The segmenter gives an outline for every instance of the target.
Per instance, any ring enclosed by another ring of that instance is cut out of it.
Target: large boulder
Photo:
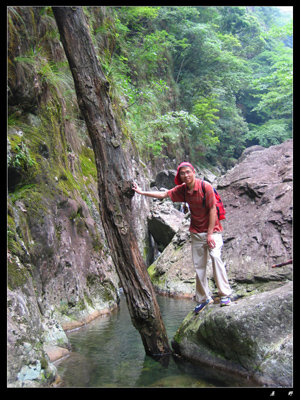
[[[192,310],[182,323],[175,336],[172,345],[176,353],[193,362],[250,378],[259,386],[292,386],[293,345],[292,340],[292,284],[291,282],[279,288],[234,302],[228,307],[220,308],[218,303],[211,305],[196,315]]]
[[[170,189],[171,189],[176,186],[175,185],[174,181],[176,174],[176,170],[161,170],[156,176],[155,181],[151,183],[150,187],[156,187],[159,189],[163,188]]]
[[[280,145],[261,150],[255,148],[253,152],[241,156],[242,161],[218,180],[218,190],[227,209],[227,217],[223,224],[224,228],[224,241],[228,243],[226,247],[226,252],[232,264],[239,263],[266,266],[286,261],[292,257],[292,221],[293,199],[293,177],[292,172],[293,164],[292,141],[288,140]]]
[[[152,206],[151,204],[150,212],[147,218],[148,226],[150,232],[158,246],[159,250],[163,251],[171,241],[178,229],[181,223],[184,218],[184,214],[176,209],[173,205],[172,202],[167,200],[162,202],[160,201],[153,201]]]
[[[243,291],[240,284],[244,284],[244,290],[248,291],[262,285],[268,288],[274,288],[273,284],[279,283],[292,279],[292,265],[288,265],[281,268],[272,268],[272,265],[281,263],[292,259],[292,223],[293,201],[293,177],[292,172],[293,162],[292,141],[289,140],[279,145],[273,146],[267,149],[260,149],[255,146],[252,152],[248,149],[246,156],[243,152],[239,163],[218,180],[218,191],[227,209],[226,220],[222,222],[224,229],[223,239],[224,243],[224,258],[227,263],[227,269],[231,280],[235,282],[236,291]]]

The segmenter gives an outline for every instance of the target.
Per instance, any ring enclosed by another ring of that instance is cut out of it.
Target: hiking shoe
[[[221,297],[220,301],[220,305],[221,307],[225,306],[229,306],[231,304],[231,300],[230,297]]]
[[[207,305],[212,303],[214,302],[212,298],[207,299],[205,302],[204,302],[197,304],[197,305],[194,311],[195,313],[196,314],[197,314],[203,310]]]

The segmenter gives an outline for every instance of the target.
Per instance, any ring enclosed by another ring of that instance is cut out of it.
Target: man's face
[[[190,184],[194,181],[195,177],[195,171],[194,173],[190,167],[182,167],[181,169],[180,167],[180,172],[179,174],[181,179],[183,183]]]

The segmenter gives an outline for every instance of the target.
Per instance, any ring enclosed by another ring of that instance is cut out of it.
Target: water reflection
[[[63,380],[63,387],[201,387],[248,386],[249,382],[239,379],[225,377],[217,372],[197,367],[186,361],[179,359],[175,356],[171,356],[166,362],[161,363],[154,360],[145,353],[139,333],[132,325],[124,296],[122,295],[119,309],[110,315],[97,319],[85,327],[67,334],[72,345],[72,352],[69,357],[57,364],[59,374]],[[158,296],[158,300],[170,342],[181,323],[190,310],[195,306],[191,300],[183,299],[172,299]]]

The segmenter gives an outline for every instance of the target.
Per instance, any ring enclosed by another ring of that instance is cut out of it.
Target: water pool
[[[85,327],[67,334],[72,346],[72,351],[69,357],[57,363],[58,372],[63,381],[60,387],[81,387],[85,388],[98,387],[220,387],[244,387],[253,386],[249,381],[213,370],[200,367],[172,356],[159,362],[146,355],[138,331],[133,327],[127,307],[124,295],[121,295],[121,299],[118,309],[111,314],[97,319]],[[162,315],[170,342],[185,316],[196,306],[193,301],[186,299],[177,299],[157,296]]]

